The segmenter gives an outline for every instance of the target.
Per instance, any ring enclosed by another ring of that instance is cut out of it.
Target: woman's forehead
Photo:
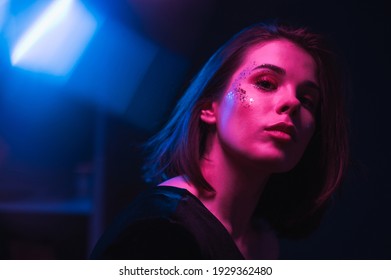
[[[260,43],[248,48],[249,49],[245,52],[241,66],[260,63],[275,64],[280,64],[295,63],[299,62],[312,67],[315,66],[315,62],[311,55],[305,50],[301,47],[295,43],[289,40],[285,39],[277,39],[273,40]]]

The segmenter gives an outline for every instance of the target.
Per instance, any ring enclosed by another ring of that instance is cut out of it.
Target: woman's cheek
[[[227,99],[228,97],[229,101],[236,103],[242,107],[245,108],[250,109],[255,101],[253,97],[251,97],[248,95],[246,90],[241,87],[237,87],[235,88],[227,94]]]

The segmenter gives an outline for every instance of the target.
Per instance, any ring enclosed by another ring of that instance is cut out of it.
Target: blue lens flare
[[[0,0],[0,31],[2,30],[4,22],[5,22],[7,14],[8,14],[9,0]]]
[[[11,60],[12,65],[16,67],[35,72],[64,77],[69,75],[91,40],[99,25],[98,21],[79,1],[73,0],[58,0],[51,3],[39,16],[35,21],[23,34],[17,41],[12,49]]]

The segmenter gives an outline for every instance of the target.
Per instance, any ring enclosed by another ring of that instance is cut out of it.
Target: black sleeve
[[[201,252],[195,239],[190,232],[180,225],[172,222],[166,219],[154,219],[134,223],[128,226],[116,237],[105,242],[107,244],[100,244],[101,249],[92,253],[91,259],[109,259],[118,260],[116,259],[142,260],[185,259],[202,259]]]

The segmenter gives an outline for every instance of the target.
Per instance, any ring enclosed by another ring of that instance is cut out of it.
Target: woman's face
[[[272,173],[288,171],[296,165],[302,156],[315,130],[315,114],[318,106],[320,94],[316,71],[316,64],[312,57],[304,50],[288,40],[281,39],[267,42],[253,47],[248,50],[243,62],[231,78],[226,90],[220,99],[212,104],[214,118],[212,122],[216,125],[217,141],[224,151],[241,161],[245,160],[267,169]]]

